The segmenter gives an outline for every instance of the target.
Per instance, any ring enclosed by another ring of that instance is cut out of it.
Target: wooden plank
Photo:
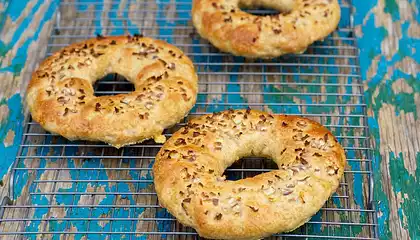
[[[418,1],[389,1],[379,0],[368,4],[355,1],[357,14],[361,17],[356,18],[361,56],[362,74],[366,84],[366,95],[369,106],[369,124],[371,129],[372,141],[375,146],[375,164],[373,168],[377,170],[375,176],[375,198],[378,202],[379,216],[379,232],[382,239],[418,239],[420,235],[420,228],[418,224],[420,204],[417,200],[419,196],[418,188],[420,179],[420,120],[417,116],[420,112],[420,56],[416,46],[420,45],[419,10]]]
[[[394,50],[399,38],[409,41],[400,43],[414,46],[418,38],[415,11],[403,6],[413,6],[403,1],[397,4],[393,1],[362,3],[356,2],[356,22],[364,34],[360,35],[362,75],[369,87],[365,93],[371,103],[369,121],[377,148],[375,168],[390,173],[386,176],[375,174],[376,196],[379,201],[381,237],[402,239],[408,236],[414,239],[419,235],[416,224],[418,206],[404,199],[416,199],[415,185],[418,178],[418,134],[417,109],[411,105],[403,106],[398,104],[400,98],[408,98],[418,105],[418,55],[411,49],[411,58],[404,60],[397,57],[401,53]],[[24,112],[9,109],[22,109],[20,92],[25,89],[25,69],[28,73],[38,60],[32,56],[43,56],[34,50],[46,45],[50,22],[44,20],[51,19],[54,7],[51,1],[29,1],[23,12],[24,6],[14,11],[3,29],[16,29],[16,31],[8,31],[1,35],[1,40],[6,47],[1,62],[0,79],[0,89],[8,89],[0,92],[0,99],[6,99],[8,104],[0,104],[0,119],[4,119],[0,128],[0,136],[5,136],[4,150],[0,147],[0,157],[3,153],[7,161],[1,161],[4,172],[14,159],[20,139]],[[346,83],[354,81],[351,77],[334,79],[327,77],[269,77],[263,78],[253,75],[221,75],[213,76],[206,74],[200,78],[200,82],[238,82],[238,84],[202,84],[199,90],[215,92],[229,91],[264,92],[277,93],[277,98],[267,95],[201,94],[198,101],[212,103],[211,107],[197,106],[196,111],[216,111],[224,108],[223,103],[240,103],[242,107],[249,103],[260,103],[262,108],[268,111],[297,113],[317,111],[321,113],[346,112],[357,115],[361,110],[356,107],[326,107],[322,109],[313,109],[305,105],[293,107],[275,106],[264,104],[274,102],[305,104],[309,99],[298,95],[299,92],[329,92],[338,90],[334,87],[323,87],[311,86],[297,89],[294,85],[239,84],[239,82],[285,82]],[[89,179],[99,179],[104,176],[108,179],[138,179],[147,181],[151,177],[148,171],[123,171],[118,174],[113,170],[95,171],[28,171],[21,173],[20,196],[16,204],[29,204],[28,199],[37,204],[54,203],[102,204],[107,203],[124,204],[131,202],[156,203],[156,198],[150,194],[146,199],[128,195],[129,202],[127,198],[98,196],[70,199],[60,196],[41,197],[37,195],[27,195],[39,191],[104,191],[108,188],[126,188],[132,192],[151,191],[149,184],[127,184],[119,183],[99,184],[39,183],[24,186],[36,179],[70,179],[74,178]],[[133,33],[143,26],[145,35],[189,35],[189,29],[170,31],[173,22],[164,19],[182,15],[174,15],[174,4],[155,5],[151,1],[127,4],[125,0],[117,5],[107,4],[87,10],[79,16],[97,19],[93,21],[73,21],[76,9],[62,12],[62,17],[74,28],[60,32],[64,34],[94,35],[95,31],[104,34],[121,34],[131,32],[108,28],[124,25]],[[350,174],[345,177],[348,184],[339,194],[349,195],[349,199],[329,202],[330,207],[345,207],[366,206],[365,197],[367,190],[361,186],[366,186],[367,178]],[[9,211],[7,217],[61,217],[78,215],[86,217],[86,213],[103,217],[126,215],[127,211],[113,212],[104,207],[93,213],[88,208],[64,212],[63,208],[50,210]],[[25,167],[63,167],[86,166],[117,167],[129,164],[120,159],[113,161],[91,161],[59,159],[55,161],[43,158],[35,161],[31,159],[23,161]],[[45,147],[41,149],[31,148],[27,154],[36,155],[48,151],[50,155],[59,155],[64,151],[68,154],[122,154],[146,156],[153,156],[157,148],[138,153],[138,149],[123,150],[131,153],[109,150],[95,150],[83,148]],[[206,72],[235,71],[254,71],[259,68],[245,66],[218,66],[200,65],[197,70]],[[325,124],[334,125],[340,124],[363,125],[363,118],[336,118],[314,117]],[[358,100],[352,97],[339,99],[325,95],[309,98],[315,103],[331,103],[340,100],[344,105]],[[49,224],[33,222],[25,229],[36,230],[61,229],[67,227],[58,221]],[[361,215],[328,213],[321,218],[330,220],[343,218],[355,222],[360,221]],[[321,233],[348,231],[363,235],[367,228],[337,229],[331,226],[322,226]],[[134,216],[153,216],[168,217],[165,213],[150,209],[128,212]],[[230,57],[220,59],[207,55],[207,57],[194,57],[195,62],[236,61]],[[197,36],[189,39],[167,38],[171,43],[205,43]],[[340,135],[364,136],[362,131],[336,128],[335,132]],[[92,229],[109,229],[109,221],[97,221],[88,225]],[[135,225],[139,231],[156,229],[156,225],[139,221]],[[282,67],[281,71],[300,72],[313,72],[311,68]],[[340,93],[362,93],[357,87],[339,87]],[[193,49],[186,47],[185,52],[213,53],[214,49],[205,48]],[[136,167],[150,167],[150,158],[140,158]],[[365,146],[363,141],[347,139],[346,144],[357,147]],[[319,61],[328,65],[327,59],[308,58],[298,59],[302,62]],[[364,165],[356,162],[350,166],[353,170],[365,170]],[[359,151],[349,151],[354,158],[367,158]],[[337,72],[337,67],[317,68],[323,72]],[[38,19],[42,6],[48,7],[44,19]],[[66,44],[70,42],[67,38],[55,39],[54,44]],[[344,50],[325,51],[329,54],[352,54]],[[399,178],[401,172],[412,181],[409,185]],[[354,64],[353,60],[345,58],[337,62],[341,64]],[[162,229],[174,227],[181,230],[179,225],[161,224]],[[265,67],[265,72],[279,72],[277,67]],[[71,231],[86,229],[86,226],[76,224]],[[35,17],[31,27],[26,27],[25,20]],[[384,35],[384,29],[396,29],[394,34]],[[126,226],[120,222],[114,229],[126,230]],[[338,68],[339,74],[352,74],[343,68]],[[20,229],[25,226],[20,223],[7,229]],[[131,22],[117,21],[118,17],[130,18]],[[294,97],[280,94],[284,92],[295,93]],[[403,32],[405,22],[409,22],[408,31]],[[42,143],[43,139],[34,136],[33,140]],[[76,27],[93,27],[77,31]],[[28,29],[39,29],[35,35]],[[382,80],[383,73],[391,72]],[[386,142],[378,141],[386,136]],[[385,190],[377,186],[383,183]],[[52,141],[63,141],[54,137]],[[313,230],[321,226],[314,224]],[[160,10],[156,16],[153,10]],[[387,92],[390,85],[393,92]],[[402,74],[396,69],[404,69]],[[393,157],[401,153],[401,158]],[[392,119],[394,123],[390,124],[388,119]],[[372,19],[378,21],[375,26]],[[3,189],[0,196],[6,194]]]
[[[295,81],[301,83],[309,82],[338,84],[357,83],[357,79],[344,75],[357,76],[354,71],[347,68],[335,67],[330,64],[355,65],[355,60],[344,58],[337,61],[333,59],[323,59],[322,57],[294,58],[284,59],[289,63],[304,61],[326,64],[331,66],[317,68],[319,76],[307,77],[278,76],[272,75],[265,77],[257,74],[247,75],[226,74],[228,72],[253,72],[260,71],[262,67],[244,66],[226,66],[222,64],[210,66],[202,65],[212,62],[235,62],[232,57],[214,57],[209,55],[218,51],[205,46],[195,50],[185,48],[185,52],[196,52],[206,55],[194,57],[195,62],[202,63],[199,67],[199,72],[214,73],[214,75],[205,74],[202,78],[201,92],[219,92],[215,94],[201,94],[196,111],[212,112],[227,108],[226,104],[236,103],[238,107],[245,107],[248,103],[265,110],[275,112],[301,113],[314,111],[320,114],[355,112],[361,114],[360,109],[353,107],[344,107],[327,106],[318,108],[306,105],[309,98],[311,103],[332,104],[336,102],[358,104],[361,92],[359,88],[349,88],[333,86],[328,89],[318,85],[305,87],[298,89],[296,85],[290,87],[282,85],[277,86],[277,82]],[[190,38],[192,27],[171,31],[172,22],[164,19],[173,17],[189,18],[188,10],[170,3],[158,6],[149,1],[139,10],[139,14],[131,15],[139,5],[125,6],[124,2],[117,5],[108,2],[101,5],[88,6],[84,9],[77,9],[85,6],[73,6],[62,11],[60,34],[53,39],[54,46],[62,46],[74,41],[84,39],[97,33],[107,34],[123,34],[128,32],[111,31],[120,23],[115,19],[120,17],[119,12],[129,14],[132,22],[138,24],[144,34],[151,35],[170,36],[164,39],[175,44],[190,44],[194,41],[204,42],[197,36]],[[103,202],[120,203],[119,196],[110,195],[106,196],[95,195],[86,199],[85,195],[65,197],[57,194],[43,196],[33,194],[39,192],[52,192],[69,190],[78,192],[89,191],[103,191],[107,188],[118,187],[119,184],[109,183],[104,186],[96,184],[81,184],[76,182],[69,184],[60,180],[69,178],[85,180],[100,173],[96,170],[85,172],[81,175],[80,171],[51,171],[23,172],[22,177],[28,176],[27,180],[21,183],[23,190],[15,204],[24,205],[36,203],[41,205],[62,203],[83,205],[88,204],[98,204]],[[346,179],[347,185],[340,190],[340,195],[349,197],[329,202],[327,206],[333,208],[363,208],[366,203],[362,200],[366,191],[367,176],[358,177],[357,184],[353,184],[356,180],[354,174],[347,174]],[[71,217],[80,213],[73,209],[65,212],[61,209],[41,210],[32,208],[27,212],[18,211],[5,213],[7,218],[26,218]],[[71,227],[68,220],[62,226],[53,222],[40,222],[32,221],[25,231],[52,231],[62,228],[69,228],[73,231],[83,231],[84,226],[77,222]],[[315,223],[312,228],[325,234],[366,235],[369,229],[361,227],[345,227],[323,226]],[[49,167],[74,165],[83,167],[84,161],[61,159],[55,161],[37,158],[22,162],[25,167]],[[349,119],[324,116],[313,119],[329,125],[364,125],[358,117]],[[338,221],[343,218],[349,221],[360,221],[361,215],[344,212],[338,213],[331,211],[316,218],[317,220]],[[273,66],[262,69],[272,74],[284,70],[298,74],[311,74],[315,68],[291,66],[283,68]],[[152,223],[138,221],[135,228],[153,230],[175,226],[177,230],[185,230],[177,224],[164,224],[160,227]],[[115,175],[112,171],[104,171],[108,181],[124,178],[132,178],[126,170]],[[363,135],[363,129],[349,130],[344,127],[335,129],[336,134],[347,135]],[[109,221],[100,221],[96,220],[89,225],[89,230],[103,231]],[[321,53],[325,54],[354,55],[354,50],[332,49]],[[136,196],[135,203],[156,204],[156,198],[151,195],[146,198]],[[139,210],[142,217],[155,217],[161,214],[154,209]],[[100,216],[108,218],[115,217],[115,210],[107,208]],[[76,156],[84,152],[92,152],[92,149],[79,149],[65,153]],[[348,94],[346,99],[327,95],[328,91]],[[276,102],[296,104],[290,108],[268,105]],[[104,167],[113,167],[119,160],[101,161]],[[321,97],[307,97],[300,95],[299,90],[308,94],[320,92]],[[59,180],[57,184],[50,182],[30,184],[39,178],[46,180]],[[64,151],[64,147],[50,150],[52,156],[58,155]],[[220,92],[255,92],[256,94],[241,95],[228,93],[218,94]],[[364,147],[363,143],[349,140],[346,145]],[[151,167],[150,159],[146,159],[145,164],[141,161],[137,167]],[[27,155],[38,155],[42,149],[30,149]],[[364,170],[360,163],[353,163],[351,167],[355,170]],[[144,191],[130,184],[126,184],[132,192]],[[122,155],[120,151],[109,149],[108,155]],[[275,98],[258,93],[267,91],[279,96]],[[329,40],[329,44],[345,45],[350,43]],[[157,150],[155,147],[152,152],[138,154],[153,157]],[[113,230],[125,230],[119,221],[117,226],[113,225]],[[354,158],[366,158],[366,156],[357,155],[355,150],[350,150]],[[343,77],[336,78],[321,74],[342,74]],[[137,33],[137,27],[128,27],[130,33]],[[22,223],[18,223],[15,228],[16,232],[23,227]],[[90,211],[83,213],[95,217],[99,217]],[[274,83],[264,88],[263,81]],[[77,22],[77,18],[95,19]],[[172,38],[171,35],[188,36],[183,38]],[[142,187],[150,192],[151,184]],[[72,39],[67,36],[81,36],[77,39]],[[115,16],[105,15],[101,12],[108,12]],[[238,84],[224,84],[228,82],[238,82]],[[294,94],[282,96],[282,92]],[[308,53],[317,53],[312,48]],[[90,159],[89,164],[98,164]],[[40,137],[33,141],[42,142]],[[202,103],[210,104],[206,108]],[[211,84],[218,81],[222,84]],[[254,84],[239,84],[241,82]],[[216,74],[224,71],[225,74]],[[349,96],[355,93],[355,97]],[[132,195],[129,199],[133,201]]]
[[[14,161],[22,136],[24,117],[23,96],[30,74],[35,66],[39,61],[39,57],[43,56],[46,50],[46,42],[51,25],[51,19],[55,10],[55,4],[50,1],[26,1],[24,5],[17,1],[2,1],[2,6],[8,6],[3,18],[0,37],[0,141],[0,180],[0,196],[6,196],[8,189],[8,178],[7,171]]]

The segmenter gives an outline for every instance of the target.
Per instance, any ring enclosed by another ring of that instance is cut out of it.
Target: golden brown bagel
[[[324,39],[327,36],[337,27],[340,17],[340,7],[337,0],[193,0],[192,17],[194,26],[202,37],[209,40],[212,44],[221,50],[232,54],[249,58],[270,58],[289,53],[303,53],[309,45],[318,40]],[[277,15],[265,16],[258,16],[247,13],[241,10],[241,7],[265,7],[279,10],[281,13]]]
[[[212,239],[257,239],[280,232],[289,232],[304,224],[316,213],[339,186],[339,181],[343,174],[346,161],[344,150],[327,129],[314,121],[294,116],[274,115],[254,110],[231,110],[204,116],[191,120],[186,126],[175,133],[163,146],[157,156],[153,168],[155,188],[161,205],[169,210],[182,224],[195,228],[200,236]],[[241,158],[252,155],[270,158],[279,166],[279,170],[275,170],[252,177],[235,181],[226,181],[222,175],[225,169]]]
[[[27,102],[33,118],[47,130],[61,135],[71,140],[77,139],[106,142],[116,147],[139,142],[151,138],[162,143],[165,139],[161,132],[167,127],[176,123],[184,117],[193,106],[196,100],[197,88],[197,77],[192,62],[177,48],[164,42],[136,35],[137,36],[100,37],[73,44],[57,52],[40,64],[39,68],[33,74],[27,93]],[[118,73],[134,84],[136,90],[124,95],[94,97],[93,82],[110,73]]]

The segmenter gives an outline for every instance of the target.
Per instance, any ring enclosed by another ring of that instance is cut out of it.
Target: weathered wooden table
[[[350,163],[344,181],[337,194],[304,228],[284,236],[290,238],[309,237],[368,239],[420,239],[420,169],[417,165],[420,161],[420,66],[420,27],[419,0],[374,0],[343,2],[343,18],[339,31],[323,43],[316,44],[300,57],[283,58],[281,64],[274,62],[250,62],[219,53],[194,33],[189,20],[189,1],[149,0],[128,1],[72,0],[63,1],[51,0],[0,1],[0,178],[0,199],[4,199],[0,209],[0,238],[11,239],[22,236],[32,239],[57,239],[61,231],[82,232],[87,234],[69,234],[67,239],[129,238],[134,239],[147,237],[157,239],[164,237],[182,239],[195,236],[191,230],[182,228],[164,211],[159,208],[151,184],[150,167],[158,146],[151,143],[131,147],[118,151],[99,143],[71,142],[45,132],[28,118],[23,102],[25,90],[32,70],[46,54],[67,44],[99,33],[106,34],[125,34],[138,32],[164,39],[182,48],[194,60],[200,75],[201,86],[197,106],[191,115],[233,107],[238,108],[249,106],[279,113],[291,113],[310,117],[323,123],[336,134],[345,147]],[[97,85],[96,95],[129,91],[131,86],[115,76]],[[254,163],[250,160],[233,167],[232,172],[237,168],[241,178],[249,175],[249,169],[272,169],[269,161]],[[374,202],[370,202],[370,178],[374,183]],[[22,235],[1,235],[8,232],[26,233]],[[351,29],[354,20],[355,36]],[[360,50],[360,59],[356,46],[356,41]],[[7,202],[9,195],[13,201]]]

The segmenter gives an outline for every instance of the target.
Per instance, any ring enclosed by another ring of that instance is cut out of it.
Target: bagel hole
[[[243,1],[239,0],[239,6],[241,10],[253,15],[262,16],[272,15],[276,15],[284,13],[285,14],[291,12],[296,6],[295,1],[293,0],[282,0],[278,1],[266,0],[252,1],[246,0],[248,1]]]
[[[97,96],[112,95],[123,94],[128,93],[134,91],[134,86],[135,85],[130,82],[123,76],[116,73],[111,73],[99,79],[95,82],[93,86],[94,88],[94,95]]]
[[[224,175],[225,175],[227,180],[236,181],[242,179],[253,177],[262,173],[269,171],[278,169],[277,165],[272,159],[261,157],[244,157],[246,158],[241,158],[224,171]]]
[[[283,11],[276,10],[271,8],[259,7],[243,7],[245,8],[241,8],[241,10],[250,14],[258,16],[268,16],[272,15],[273,16],[277,15],[281,13],[283,13]]]
[[[276,1],[266,0],[254,1],[250,3],[249,0],[242,2],[240,0],[239,7],[242,11],[243,11],[253,15],[260,16],[268,16],[272,15],[285,14],[289,13],[295,8],[295,4],[294,0],[284,0]]]

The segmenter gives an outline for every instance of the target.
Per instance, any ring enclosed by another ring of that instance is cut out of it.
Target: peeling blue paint
[[[420,43],[419,39],[413,38],[408,36],[409,23],[406,21],[401,24],[402,36],[399,40],[398,45],[398,51],[389,59],[382,56],[381,45],[388,35],[387,30],[382,26],[376,27],[374,21],[378,17],[372,14],[369,18],[366,24],[362,25],[363,38],[358,39],[361,50],[361,55],[362,77],[367,80],[369,88],[365,93],[366,99],[374,116],[367,118],[376,147],[373,162],[375,189],[375,198],[378,202],[377,207],[381,214],[378,219],[379,227],[379,235],[381,239],[388,239],[392,237],[390,224],[398,219],[390,219],[390,214],[389,209],[390,203],[388,193],[384,192],[383,185],[382,179],[381,172],[384,159],[379,150],[381,145],[378,118],[381,107],[385,104],[391,105],[395,107],[395,115],[399,116],[400,112],[413,112],[416,120],[418,113],[414,104],[414,99],[413,94],[400,93],[396,94],[392,91],[392,86],[395,81],[401,78],[417,92],[420,85],[418,81],[420,75],[416,72],[413,77],[398,69],[391,72],[388,80],[383,78],[393,66],[404,58],[409,57],[418,63],[420,56],[418,51],[413,52],[411,48],[416,48]],[[402,156],[397,159],[391,151],[388,168],[391,173],[392,190],[394,195],[402,191],[402,186],[408,191],[410,184],[413,180],[408,180],[412,177],[405,171],[401,171],[404,167],[402,163]],[[409,230],[409,234],[412,239],[417,239],[420,233],[419,229],[415,229],[417,219],[418,215],[414,209],[418,209],[412,204],[404,206],[398,206],[398,214],[402,223],[402,213],[405,212],[407,216],[408,226],[404,225],[402,227]],[[396,0],[386,0],[384,11],[390,13],[393,21],[400,19],[398,4]],[[365,7],[365,3],[356,1],[356,14],[360,14],[360,17],[356,18],[356,24],[362,24],[363,17],[374,6]],[[371,79],[367,79],[369,67],[373,69],[372,63],[372,59],[379,55],[376,71]],[[414,15],[416,20],[410,23],[419,22],[420,16],[417,11]],[[412,199],[417,199],[412,195],[416,192],[409,192]],[[416,6],[417,0],[409,1]],[[399,182],[403,182],[406,184],[398,186]],[[405,207],[410,205],[411,209]],[[409,11],[409,9],[404,9],[404,11]]]
[[[20,74],[25,64],[27,57],[28,49],[31,43],[37,40],[42,29],[42,27],[38,27],[34,32],[33,36],[28,37],[19,49],[18,49],[16,54],[12,61],[11,65],[3,68],[0,68],[0,72],[11,72],[18,75]],[[40,0],[34,6],[30,13],[23,21],[19,26],[15,32],[12,38],[11,43],[16,43],[25,31],[32,20],[34,16],[38,11],[42,4],[44,4],[44,1]],[[57,7],[57,0],[55,0],[49,5],[44,17],[40,20],[39,26],[44,26],[45,23],[50,20],[54,14]],[[12,5],[11,3],[8,8],[12,8],[10,12],[8,12],[8,16],[19,16],[16,14],[20,14],[20,10],[22,6],[25,7],[25,4],[21,4],[16,1],[12,1]],[[12,7],[15,5],[21,5],[17,7]],[[10,42],[8,46],[11,47]],[[5,43],[2,44],[5,45]]]
[[[7,118],[0,123],[0,179],[5,175],[14,161],[22,138],[22,126],[24,118],[22,110],[22,100],[20,94],[15,94],[8,99],[4,99],[0,100],[0,106],[7,105],[9,112]],[[13,131],[15,135],[13,141],[10,146],[5,147],[5,137],[9,131]]]
[[[361,53],[360,59],[362,78],[366,80],[370,89],[378,88],[382,90],[384,95],[390,96],[387,103],[409,102],[414,97],[409,94],[401,93],[394,96],[390,86],[399,78],[410,79],[420,79],[420,74],[411,76],[399,70],[392,72],[389,80],[382,77],[387,73],[388,67],[408,56],[416,60],[420,59],[420,50],[413,53],[412,49],[419,45],[418,39],[406,37],[409,26],[408,21],[401,25],[403,36],[400,40],[398,52],[389,60],[382,56],[378,58],[377,71],[371,79],[367,79],[367,70],[371,66],[373,59],[381,54],[381,43],[389,34],[385,27],[375,27],[375,15],[371,14],[366,24],[362,26],[363,36],[359,41]],[[22,134],[23,114],[16,110],[22,108],[21,99],[19,95],[15,94],[8,100],[3,100],[0,104],[7,104],[11,112],[5,122],[1,123],[0,138],[9,130],[15,131],[14,145],[6,148],[0,143],[0,156],[5,156],[6,161],[0,161],[0,177],[4,175],[6,170],[14,160]],[[375,176],[376,194],[378,198],[378,208],[383,215],[378,219],[380,236],[385,239],[389,234],[389,203],[385,195],[381,195],[382,190],[380,172],[376,172]],[[237,94],[223,94],[219,100],[208,94],[199,94],[198,102],[206,102],[210,99],[214,104],[205,109],[209,112],[222,110],[227,108],[221,103],[241,103],[241,108],[245,107],[246,99]],[[11,72],[15,75],[19,75],[26,61],[28,48],[31,43],[38,39],[41,27],[39,27],[33,36],[26,41],[18,51],[10,66],[0,69],[0,72]],[[92,209],[76,209],[66,212],[66,217],[85,217],[90,214],[94,217],[111,214],[111,209],[103,207]],[[354,1],[356,9],[356,24],[361,24],[363,19],[375,5],[377,1]],[[125,23],[117,19],[118,15],[114,12],[110,12],[108,16],[115,19],[111,21],[111,26],[115,28],[110,33],[114,35],[123,34],[122,26],[127,25],[131,34],[137,33],[135,25],[129,21]],[[87,180],[108,179],[106,171],[71,171],[72,180],[78,178]],[[262,100],[266,103],[275,101],[281,103],[294,103],[296,98],[305,103],[314,103],[311,96],[284,96],[276,98],[265,94]],[[169,4],[169,0],[159,1],[159,25],[166,27],[186,24],[182,21],[165,21],[165,7]],[[36,1],[35,6],[14,34],[12,44],[26,30],[26,26],[41,7],[42,1]],[[354,174],[354,196],[356,204],[363,208],[362,188],[363,179],[361,174]],[[127,183],[118,183],[112,186],[92,181],[90,185],[94,188],[103,187],[107,192],[119,190],[125,192],[130,191]],[[24,9],[25,5],[13,0],[7,11],[7,16],[15,21]],[[368,121],[377,149],[380,145],[379,126],[375,117],[368,117]],[[95,32],[103,33],[106,26],[100,21],[103,8],[103,4],[97,4],[95,8]],[[16,176],[16,197],[19,197],[23,188],[28,182],[28,174],[19,171]],[[327,81],[331,83],[338,83],[337,79],[317,77],[293,77],[291,81],[299,82],[308,81],[319,83]],[[296,106],[270,106],[275,113],[301,113],[303,108]],[[134,217],[143,212],[144,208],[137,208],[128,210],[122,209],[114,212],[114,216],[123,217]],[[292,85],[279,88],[270,84],[266,84],[262,87],[265,92],[280,92],[287,87],[287,92],[294,92],[299,93],[303,89],[294,89]],[[400,19],[395,0],[386,0],[385,11],[391,14],[393,20]],[[198,63],[217,62],[222,62],[222,57],[194,56],[193,60]],[[333,108],[308,106],[305,112],[318,113],[330,113]],[[56,200],[58,204],[71,204],[77,202],[78,198],[73,202],[73,196],[58,195]],[[39,148],[36,153],[43,156],[60,154],[59,149]],[[112,225],[112,231],[126,231],[128,226],[132,222],[121,221]],[[88,184],[75,184],[69,189],[58,189],[59,192],[85,191]],[[58,1],[54,1],[41,22],[41,26],[52,17]],[[110,231],[110,223],[102,227],[96,222],[90,222],[90,230],[101,231]],[[51,202],[43,195],[32,195],[31,200],[35,203],[42,205]],[[158,221],[158,231],[170,231],[172,226],[170,221]],[[200,71],[219,72],[224,70],[224,66],[200,66]],[[49,230],[65,230],[65,222],[52,222],[49,226]],[[82,163],[82,167],[102,166],[97,159],[92,158]],[[3,55],[14,46],[10,43],[0,42],[0,55]],[[134,179],[151,179],[150,172],[141,177],[138,171],[130,171],[130,176]],[[309,225],[310,230],[316,233],[325,234],[326,230],[319,224]],[[378,171],[382,160],[377,151],[373,161],[373,169]],[[228,84],[225,89],[230,92],[240,92],[240,84]],[[401,111],[412,112],[413,106],[400,107],[397,103],[395,114],[399,115]],[[329,67],[320,67],[320,73],[337,73],[337,68]],[[395,156],[391,153],[393,163],[397,167],[401,167],[402,156]],[[81,230],[86,229],[86,223],[79,221],[72,221],[72,225]],[[100,205],[112,204],[115,200],[115,196],[109,196],[101,201]],[[175,33],[169,29],[159,28],[159,34],[169,36]],[[348,121],[341,118],[338,124],[359,124],[355,118]],[[32,222],[27,226],[28,230],[35,231],[39,226],[40,222]],[[393,188],[395,193],[407,191],[402,185],[394,184]],[[361,163],[351,161],[350,165],[352,170],[361,170]],[[231,75],[228,80],[232,83],[243,81],[240,76]],[[372,107],[374,101],[372,92],[367,91],[366,99]],[[401,172],[400,178],[405,181],[411,181],[410,176],[406,172]],[[293,68],[289,71],[312,72],[311,68]],[[354,107],[350,113],[355,114],[361,114],[364,110],[360,107]],[[43,217],[46,211],[41,209],[34,212],[34,217]],[[305,89],[309,92],[320,92],[320,87],[312,86]],[[340,103],[351,103],[353,97],[343,96]],[[359,158],[355,151],[349,150],[347,154],[348,158]],[[163,218],[170,215],[164,210],[159,210],[156,215]],[[337,102],[336,98],[328,95],[323,103]],[[53,162],[58,160],[46,158],[40,161],[41,166],[45,166],[49,161]],[[178,17],[189,18],[189,12],[178,12]],[[337,54],[337,50],[320,50],[324,54]],[[241,65],[228,67],[229,71],[240,71]],[[106,235],[100,234],[87,236],[92,239],[107,237]],[[77,149],[66,149],[66,154],[78,154]],[[36,184],[28,186],[33,193],[39,191]],[[86,11],[88,5],[79,4],[78,11]],[[348,26],[348,18],[343,17],[340,26]],[[334,204],[338,207],[343,206],[343,201],[335,199]],[[145,183],[141,183],[136,187],[140,189],[150,187]],[[112,235],[110,239],[119,239],[127,235]],[[325,92],[336,92],[335,87],[327,87]],[[191,41],[196,44],[201,42],[198,37],[193,37]],[[46,171],[37,171],[35,176],[39,178]],[[123,196],[128,198],[131,204],[135,204],[134,200],[130,195]],[[398,212],[400,219],[405,210],[402,206]],[[344,129],[336,128],[334,134],[341,134]],[[196,46],[192,50],[197,53],[204,50]],[[356,140],[349,140],[349,146],[356,146]],[[321,217],[319,213],[311,220],[320,221]],[[345,93],[352,93],[351,87],[345,87]],[[68,167],[75,166],[75,161],[69,160]],[[331,118],[327,118],[323,124],[331,124]],[[128,11],[123,11],[123,17],[128,18]],[[333,64],[332,58],[322,63]],[[184,9],[187,5],[177,5],[178,9]],[[342,16],[346,16],[350,13],[346,8]],[[166,41],[173,43],[175,39],[168,37]],[[356,64],[355,60],[349,58],[349,64]],[[203,105],[194,107],[193,111],[198,111]],[[136,236],[135,239],[146,239],[146,236]],[[264,82],[268,83],[270,77],[264,76]],[[235,62],[243,62],[242,58],[235,58]],[[355,130],[351,130],[345,134],[353,135]],[[420,14],[415,15],[417,23],[420,19]],[[346,81],[350,84],[354,80],[349,77]],[[23,156],[27,153],[28,149],[23,149]],[[80,0],[77,2],[90,2],[90,0]],[[349,231],[344,226],[340,231]],[[303,61],[317,61],[314,59],[306,59]],[[76,239],[81,239],[82,235],[76,235]],[[376,102],[376,108],[383,102]],[[419,0],[411,0],[413,5]],[[366,215],[361,214],[362,222]],[[331,227],[332,231],[336,231],[336,227]],[[283,76],[276,76],[284,81]],[[415,119],[418,113],[414,110]],[[269,71],[266,66],[263,71]],[[415,84],[410,85],[416,89]],[[129,162],[134,165],[134,160]],[[350,41],[343,44],[351,44]]]
[[[12,21],[16,21],[17,19],[25,9],[27,6],[26,4],[22,4],[16,1],[8,1],[8,7],[6,10],[7,15]]]

